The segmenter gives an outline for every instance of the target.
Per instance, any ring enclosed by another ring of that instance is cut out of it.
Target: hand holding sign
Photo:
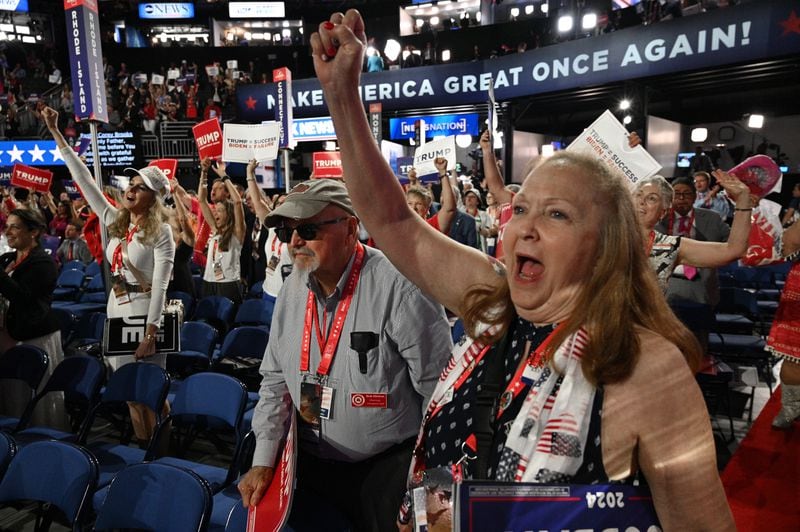
[[[432,174],[436,174],[434,178],[438,181],[439,169],[435,162],[437,158],[444,158],[447,163],[443,170],[451,170],[455,169],[456,159],[455,136],[450,136],[443,139],[433,141],[417,148],[414,158],[414,166],[420,176],[426,176]]]
[[[49,191],[52,182],[53,174],[52,172],[20,164],[15,164],[12,171],[11,185],[15,186],[41,192],[45,192]]]
[[[712,172],[719,185],[723,187],[732,201],[738,205],[738,200],[744,196],[742,195],[750,196],[750,190],[746,184],[733,174],[717,169]],[[742,208],[749,208],[749,206],[739,207]]]
[[[568,146],[567,150],[585,154],[599,159],[624,176],[629,182],[631,188],[640,180],[651,176],[657,173],[661,167],[655,159],[641,146],[636,146],[632,148],[629,144],[629,134],[624,127],[610,111],[607,110]]]
[[[219,122],[216,118],[211,118],[192,127],[200,159],[207,158],[217,158],[221,157],[223,152],[222,131],[220,127]]]

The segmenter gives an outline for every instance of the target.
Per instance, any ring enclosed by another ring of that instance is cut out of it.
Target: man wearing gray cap
[[[413,444],[426,404],[452,349],[449,327],[442,307],[430,300],[396,270],[381,253],[358,242],[358,221],[344,184],[327,178],[300,183],[287,196],[285,202],[266,217],[265,225],[274,227],[280,241],[287,243],[294,267],[277,298],[270,339],[261,367],[262,382],[252,424],[257,438],[253,467],[238,484],[245,506],[253,506],[261,499],[272,478],[276,457],[291,408],[297,408],[299,453],[297,467],[298,493],[310,493],[331,503],[351,521],[355,530],[392,530],[395,526],[396,510],[402,498]]]

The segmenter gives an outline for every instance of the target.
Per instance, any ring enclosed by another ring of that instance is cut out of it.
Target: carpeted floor
[[[786,532],[800,530],[800,423],[795,423],[793,429],[786,431],[773,430],[770,423],[780,408],[780,392],[772,395],[749,431],[728,463],[721,476],[739,532],[757,531]]]

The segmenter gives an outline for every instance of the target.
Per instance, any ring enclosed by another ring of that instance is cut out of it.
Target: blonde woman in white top
[[[212,236],[209,240],[206,255],[206,262],[203,280],[202,296],[218,295],[227,297],[237,304],[241,303],[242,296],[240,257],[246,229],[244,218],[244,210],[240,194],[229,178],[224,176],[224,184],[229,193],[231,199],[218,201],[211,207],[207,200],[207,171],[211,161],[207,159],[201,163],[201,173],[198,198],[203,216],[211,228]]]
[[[107,315],[112,318],[147,315],[145,335],[132,356],[108,357],[112,370],[131,362],[144,360],[164,367],[165,355],[155,353],[156,333],[160,325],[167,287],[172,271],[175,248],[171,227],[167,222],[167,212],[162,200],[169,192],[169,180],[157,167],[146,167],[136,171],[117,206],[112,205],[105,197],[86,166],[67,143],[57,127],[58,113],[50,108],[45,108],[42,113],[45,123],[57,144],[71,174],[88,203],[107,228],[109,237],[105,255],[111,266],[113,290],[108,294]],[[146,407],[138,404],[130,404],[134,431],[139,441],[148,441],[155,425],[155,414]]]

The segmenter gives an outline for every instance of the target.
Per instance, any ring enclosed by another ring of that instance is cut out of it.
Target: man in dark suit
[[[666,216],[656,225],[655,229],[665,234],[685,236],[700,241],[727,242],[730,232],[730,227],[722,221],[718,214],[711,210],[693,207],[696,196],[693,180],[686,178],[678,178],[673,181],[674,194],[672,207]],[[669,281],[666,296],[669,304],[679,304],[682,300],[706,305],[712,308],[719,303],[719,283],[716,268],[694,268],[690,266],[679,266]],[[708,331],[693,330],[704,348],[707,343]]]

